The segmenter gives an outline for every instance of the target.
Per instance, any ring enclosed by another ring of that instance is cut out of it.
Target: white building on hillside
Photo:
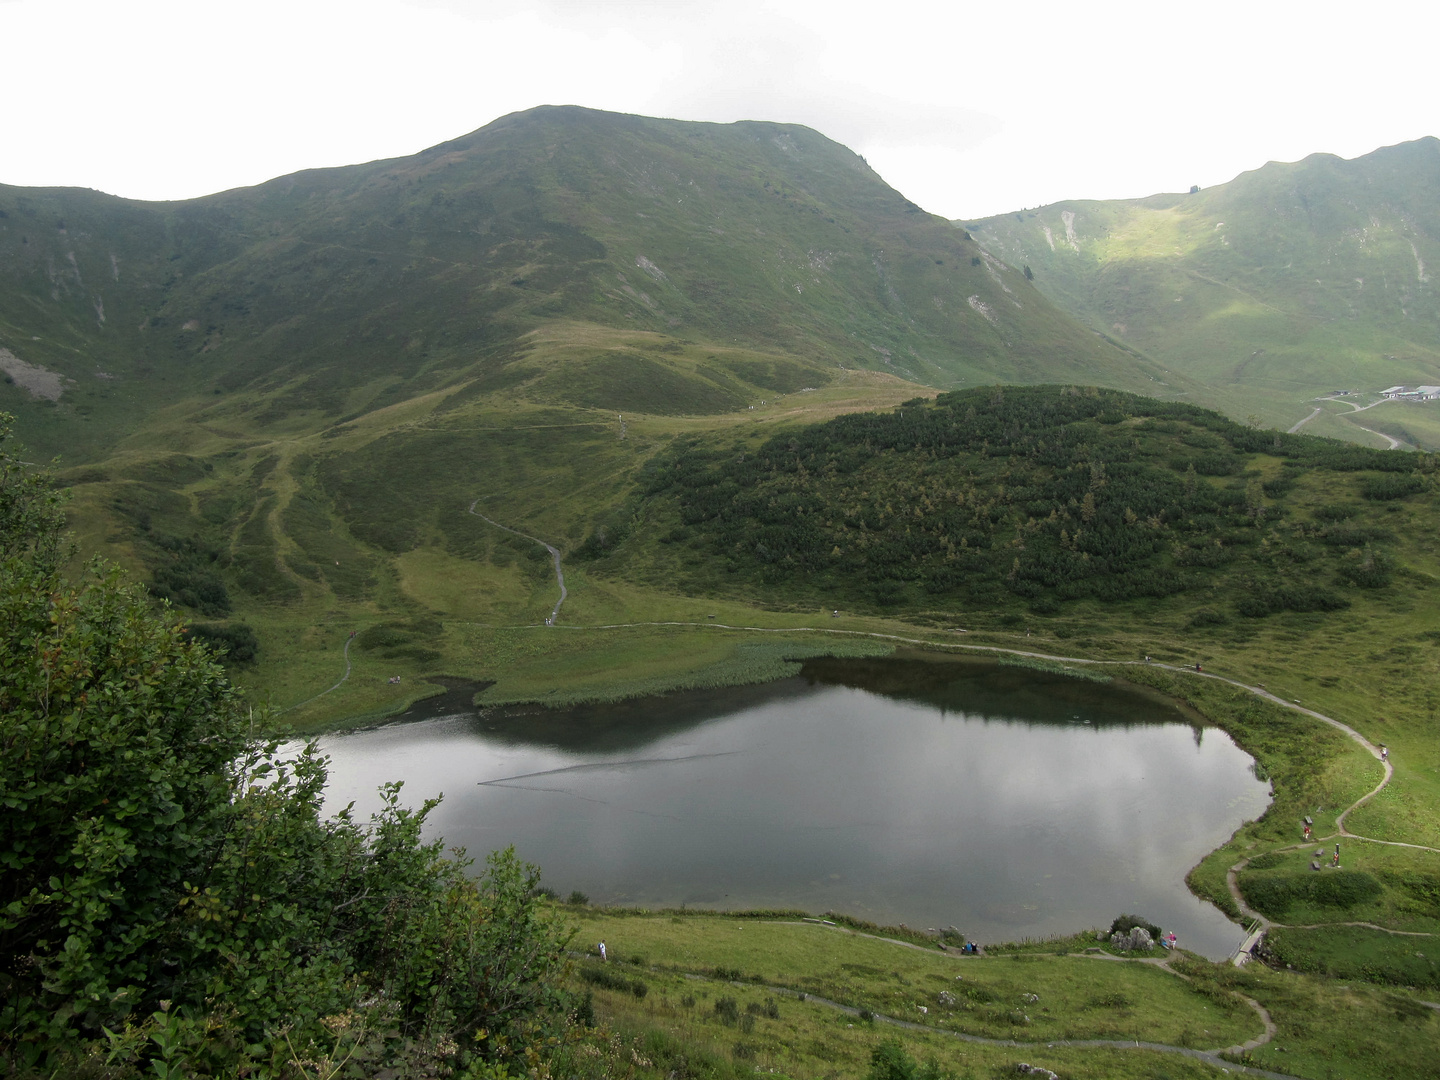
[[[1381,391],[1382,397],[1389,399],[1411,401],[1428,401],[1440,398],[1440,386],[1423,385],[1419,386],[1413,386],[1397,385]]]

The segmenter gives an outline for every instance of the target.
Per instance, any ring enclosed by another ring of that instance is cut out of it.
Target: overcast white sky
[[[1122,198],[1220,183],[1270,160],[1295,160],[1320,150],[1347,157],[1440,131],[1434,55],[1440,16],[1428,2],[1297,3],[1286,0],[1055,3],[804,0],[782,5],[742,0],[90,0],[0,0],[4,101],[0,133],[0,184],[86,186],[137,199],[184,198],[255,183],[298,169],[406,155],[536,104],[569,104],[694,120],[764,119],[807,124],[859,151],[897,189],[932,212],[965,219],[1071,198]]]

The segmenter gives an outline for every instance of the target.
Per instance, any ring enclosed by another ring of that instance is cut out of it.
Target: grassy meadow
[[[1253,966],[1237,969],[1176,953],[1165,962],[1119,958],[1096,947],[1094,932],[977,958],[939,949],[933,938],[891,928],[858,931],[781,913],[621,912],[568,905],[565,910],[576,929],[573,985],[593,994],[595,1012],[634,1076],[663,1075],[686,1056],[685,1075],[725,1075],[753,1069],[795,1077],[865,1077],[876,1046],[897,1040],[909,1057],[955,1077],[986,1078],[1013,1075],[1022,1061],[1068,1077],[1217,1077],[1241,1063],[1291,1076],[1381,1078],[1418,1068],[1421,1075],[1440,1020],[1408,993]],[[595,948],[604,940],[611,960],[602,964]],[[1270,1039],[1258,1004],[1276,1025]],[[1174,1050],[1202,1051],[1208,1058],[1188,1057]],[[1084,1045],[1099,1039],[1128,1045]]]

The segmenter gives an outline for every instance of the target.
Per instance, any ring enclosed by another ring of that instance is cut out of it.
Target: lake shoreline
[[[1232,810],[1217,834],[1210,791],[1268,801],[1268,788],[1252,780],[1253,763],[1227,736],[1212,744],[1204,732],[1224,729],[1175,697],[1127,679],[1101,683],[1047,667],[998,664],[990,656],[945,656],[909,649],[886,657],[807,658],[787,680],[555,708],[544,702],[461,708],[467,684],[452,681],[446,696],[364,728],[334,729],[321,746],[336,756],[331,788],[364,811],[367,792],[381,780],[404,779],[416,797],[449,796],[433,826],[451,843],[480,850],[516,842],[521,855],[545,867],[546,879],[623,907],[775,908],[842,911],[876,926],[964,921],[959,912],[992,909],[974,924],[990,939],[1059,936],[1115,918],[1112,903],[1182,927],[1207,925],[1205,951],[1222,953],[1234,945],[1212,941],[1224,918],[1184,884],[1188,871],[1245,821]],[[633,771],[662,769],[686,780],[686,802],[667,810],[667,780]],[[790,836],[767,839],[758,852],[740,852],[738,836],[778,829]],[[1111,847],[1125,886],[1105,885]],[[615,829],[650,837],[639,854]],[[1115,815],[1145,826],[1139,833],[1117,833]],[[763,743],[773,761],[739,765]],[[689,839],[662,825],[679,812]],[[743,736],[716,734],[745,716]],[[1065,886],[1046,881],[1038,893],[1021,882],[1053,876]],[[1195,789],[1178,802],[1166,784]],[[877,868],[898,856],[892,872]]]

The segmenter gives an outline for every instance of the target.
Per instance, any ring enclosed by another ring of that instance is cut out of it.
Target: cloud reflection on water
[[[791,906],[922,926],[954,925],[980,941],[1056,933],[1102,924],[1129,910],[1176,929],[1187,946],[1216,956],[1229,952],[1238,931],[1213,909],[1194,900],[1182,882],[1187,869],[1268,802],[1268,785],[1254,779],[1248,758],[1220,731],[1197,740],[1191,721],[1172,706],[1116,690],[1032,672],[891,662],[872,680],[893,693],[896,679],[911,688],[905,699],[840,684],[827,670],[767,687],[560,712],[524,710],[398,724],[323,740],[332,762],[331,801],[369,811],[379,782],[404,778],[408,802],[446,793],[431,823],[450,842],[480,852],[512,841],[561,893],[577,887],[598,901],[646,905]]]

